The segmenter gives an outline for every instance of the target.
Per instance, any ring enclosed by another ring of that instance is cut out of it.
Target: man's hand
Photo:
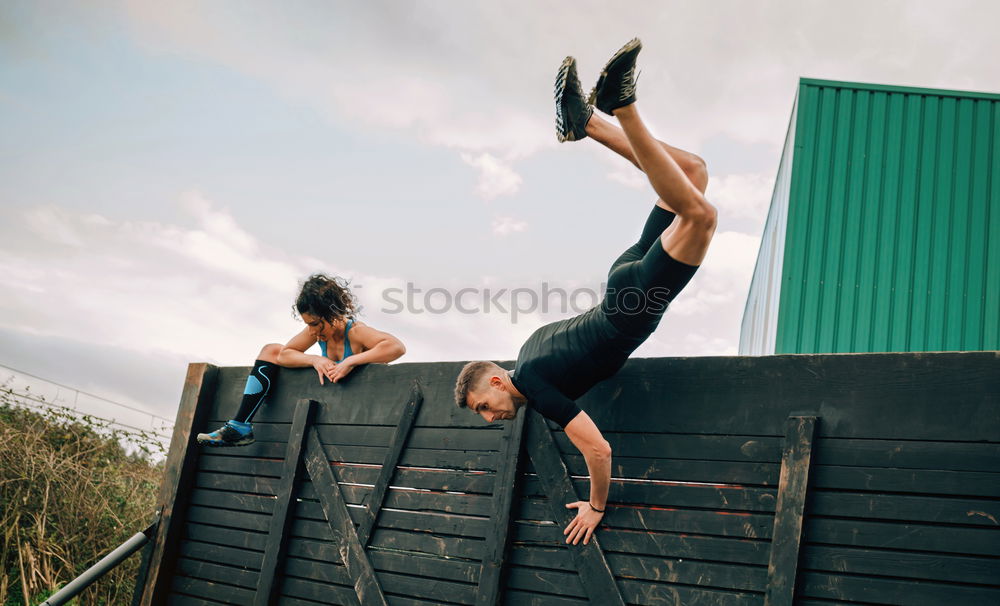
[[[564,535],[567,535],[566,543],[576,545],[583,537],[583,544],[587,545],[594,531],[602,519],[604,514],[593,510],[588,501],[579,501],[565,505],[570,509],[577,509],[577,514],[575,519],[568,525],[564,531]]]
[[[353,369],[355,365],[348,357],[335,365],[335,369],[333,373],[330,377],[333,383],[337,383],[348,375]]]
[[[334,377],[337,369],[337,364],[328,358],[321,356],[313,356],[313,366],[317,371],[321,385],[325,385],[324,378],[334,381]]]

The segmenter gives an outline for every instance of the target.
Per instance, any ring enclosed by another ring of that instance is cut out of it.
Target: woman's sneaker
[[[557,74],[554,88],[556,108],[556,130],[558,142],[574,141],[587,137],[585,127],[593,112],[593,107],[586,101],[576,69],[576,60],[572,57],[567,57],[562,63]]]
[[[605,113],[610,114],[614,110],[636,102],[635,87],[636,78],[635,69],[635,64],[638,54],[642,47],[640,39],[636,38],[626,44],[611,58],[602,71],[598,80],[589,98],[589,102]]]
[[[201,433],[197,435],[197,442],[202,445],[220,447],[226,447],[245,446],[255,442],[255,438],[251,427],[246,423],[247,428],[246,432],[242,431],[235,426],[227,422],[227,423],[215,431],[208,433]]]

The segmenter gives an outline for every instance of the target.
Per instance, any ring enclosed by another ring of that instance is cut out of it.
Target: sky
[[[558,144],[554,132],[553,79],[564,56],[574,55],[588,91],[607,58],[631,37],[642,38],[637,106],[657,138],[703,156],[710,170],[708,198],[721,213],[718,230],[703,267],[635,357],[736,355],[742,315],[799,77],[1000,93],[1000,38],[995,35],[1000,6],[993,2],[803,1],[609,2],[314,2],[98,0],[71,2],[9,0],[0,4],[0,363],[173,419],[188,362],[249,366],[264,343],[288,341],[303,325],[290,311],[301,280],[317,270],[349,278],[363,307],[360,319],[403,340],[408,350],[401,362],[514,358],[521,343],[538,327],[594,305],[611,262],[636,239],[655,196],[640,172],[592,140]]]

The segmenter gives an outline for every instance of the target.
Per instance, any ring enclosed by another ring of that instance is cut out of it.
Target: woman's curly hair
[[[307,313],[322,319],[327,322],[354,317],[360,309],[355,296],[350,290],[348,281],[340,277],[317,273],[310,276],[302,283],[301,290],[293,307],[293,312],[300,314]]]

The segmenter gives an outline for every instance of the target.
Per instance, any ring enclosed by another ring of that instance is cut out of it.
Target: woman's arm
[[[308,329],[304,329],[296,335],[283,347],[278,356],[278,363],[282,366],[286,367],[297,368],[313,366],[314,359],[321,356],[316,356],[303,353],[316,343],[316,338],[310,335]]]
[[[321,384],[325,384],[325,378],[333,381],[337,365],[331,360],[323,356],[311,355],[303,352],[316,343],[316,338],[310,335],[308,327],[292,338],[282,349],[278,356],[278,364],[285,367],[296,368],[312,367],[316,369]]]
[[[375,363],[386,363],[396,360],[404,354],[406,349],[402,342],[391,334],[377,330],[363,323],[356,322],[348,334],[348,338],[353,346],[360,345],[363,350],[339,362],[331,380],[337,382],[348,374],[353,368],[364,364]]]

